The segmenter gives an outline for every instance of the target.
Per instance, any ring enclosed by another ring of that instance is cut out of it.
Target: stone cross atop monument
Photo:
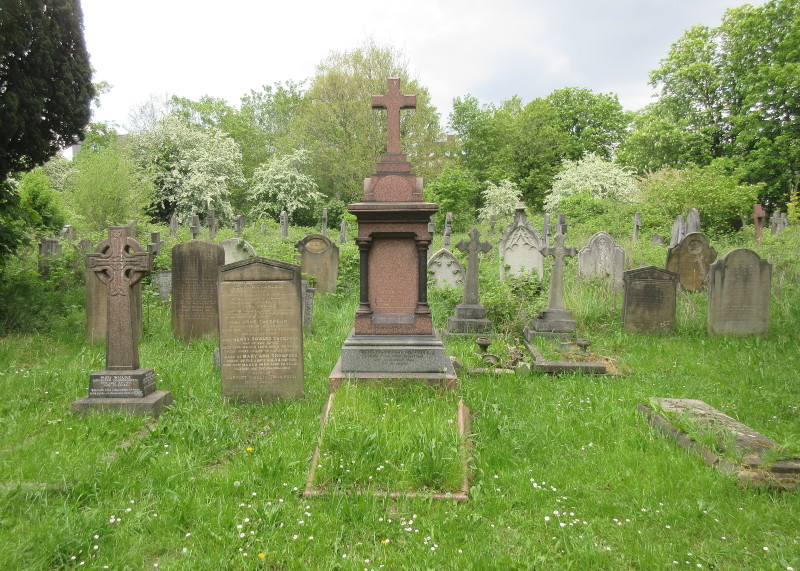
[[[371,96],[372,109],[385,108],[387,111],[387,153],[397,154],[401,153],[400,136],[400,111],[403,109],[411,109],[416,108],[416,95],[402,95],[400,92],[400,81],[398,77],[392,77],[387,79],[387,84],[388,92],[385,94]]]
[[[126,370],[139,368],[139,361],[137,337],[134,333],[130,299],[132,286],[139,282],[146,271],[152,270],[152,254],[145,252],[135,239],[128,237],[128,227],[109,227],[109,237],[98,246],[98,252],[87,255],[86,266],[88,270],[93,271],[99,280],[108,286],[108,292],[106,370]]]
[[[563,303],[564,270],[566,257],[573,257],[577,255],[576,247],[565,247],[565,236],[559,232],[555,235],[552,246],[546,246],[541,249],[542,255],[553,256],[553,263],[551,273],[551,278],[548,302],[548,309],[564,309]]]
[[[473,228],[469,233],[469,241],[462,240],[457,243],[456,248],[468,255],[468,263],[465,282],[464,299],[464,304],[478,304],[478,257],[480,252],[489,252],[493,248],[488,241],[480,242],[480,233],[477,228]]]

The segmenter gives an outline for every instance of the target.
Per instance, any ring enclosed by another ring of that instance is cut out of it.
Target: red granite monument
[[[345,342],[340,360],[331,375],[331,389],[345,379],[421,379],[455,385],[456,377],[441,340],[433,328],[430,310],[427,301],[427,252],[432,239],[427,225],[439,205],[423,201],[422,180],[413,173],[400,144],[400,110],[416,107],[416,95],[401,95],[398,78],[388,78],[388,94],[372,95],[372,107],[387,109],[387,152],[382,155],[376,173],[365,179],[363,201],[348,205],[348,211],[356,216],[358,225],[357,244],[360,250],[360,304],[355,316],[355,327]]]

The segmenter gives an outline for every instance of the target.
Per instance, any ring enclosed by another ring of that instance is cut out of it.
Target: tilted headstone
[[[682,215],[678,215],[675,220],[672,227],[671,231],[669,247],[672,247],[680,243],[685,235],[685,227]]]
[[[285,210],[280,212],[280,238],[288,238],[288,215]]]
[[[749,249],[734,249],[710,265],[709,274],[707,328],[709,334],[726,335],[755,335],[768,333],[769,319],[771,276],[771,264]]]
[[[245,220],[243,215],[237,215],[234,219],[234,230],[236,238],[241,238],[242,236],[245,225]]]
[[[491,251],[492,247],[490,242],[480,242],[480,231],[476,228],[471,228],[468,241],[462,240],[455,247],[468,255],[466,274],[464,284],[464,293],[462,303],[455,307],[455,315],[448,320],[448,332],[453,333],[483,333],[491,330],[491,324],[485,316],[485,309],[479,304],[478,276],[479,252],[485,253]]]
[[[88,412],[93,410],[112,409],[158,416],[163,408],[172,402],[171,392],[157,391],[154,369],[140,367],[135,318],[132,309],[132,288],[152,267],[152,254],[146,253],[140,244],[129,235],[132,229],[128,227],[110,227],[108,239],[100,243],[96,253],[87,255],[87,269],[93,272],[108,287],[107,305],[106,366],[104,370],[90,374],[89,396],[72,403],[72,412]]]
[[[755,204],[753,208],[753,213],[749,216],[754,220],[755,233],[755,237],[757,240],[761,240],[763,231],[763,224],[766,214],[761,204]]]
[[[685,226],[685,234],[702,232],[701,227],[700,215],[699,211],[695,208],[691,208],[688,212],[686,219]]]
[[[77,234],[75,228],[70,225],[65,225],[59,232],[58,237],[69,241],[73,241],[77,238]]]
[[[544,258],[540,249],[546,245],[536,230],[528,221],[525,214],[525,205],[521,202],[516,207],[514,220],[502,234],[498,246],[500,258],[500,279],[504,280],[509,276],[534,276],[540,282],[544,274]]]
[[[542,237],[543,245],[545,246],[549,245],[549,241],[551,230],[551,214],[544,214],[543,230]]]
[[[622,325],[624,329],[638,333],[670,333],[674,331],[676,312],[677,288],[680,278],[677,274],[654,266],[649,266],[626,271],[623,278],[624,286],[622,318]]]
[[[169,223],[170,233],[171,237],[176,237],[178,232],[179,224],[177,215],[174,214],[170,216]]]
[[[639,212],[635,212],[633,220],[633,240],[634,242],[638,241],[639,236],[639,232],[641,225],[641,216]]]
[[[217,287],[218,268],[224,264],[225,254],[222,246],[203,240],[194,240],[178,244],[172,248],[172,326],[173,334],[185,342],[210,334],[216,333],[218,325],[218,310]]]
[[[39,247],[38,268],[40,275],[46,275],[49,270],[49,266],[53,259],[62,255],[62,248],[58,238],[41,238],[39,241]]]
[[[190,226],[189,224],[191,239],[193,240],[198,238],[200,233],[200,228],[199,215],[192,215],[190,221]]]
[[[321,223],[321,233],[323,236],[327,236],[328,217],[328,213],[327,208],[323,208],[323,211]]]
[[[449,250],[442,248],[432,255],[427,264],[428,273],[434,279],[434,285],[440,287],[444,286],[455,287],[461,286],[464,281],[465,273],[463,267],[460,262]]]
[[[559,232],[554,237],[552,246],[544,246],[541,251],[543,255],[552,256],[553,260],[548,298],[548,307],[538,317],[533,319],[530,326],[525,328],[524,335],[529,342],[535,335],[555,336],[564,337],[575,331],[576,324],[569,311],[564,308],[563,298],[564,284],[564,270],[567,257],[573,257],[577,255],[577,249],[565,246],[565,236]]]
[[[679,244],[668,249],[667,259],[665,268],[669,271],[676,273],[680,276],[680,283],[683,289],[689,291],[702,291],[707,286],[709,266],[717,257],[717,253],[711,246],[708,238],[703,233],[693,233],[686,235]]]
[[[347,243],[347,224],[345,219],[343,218],[340,222],[340,244],[343,244],[342,245]]]
[[[617,245],[611,236],[604,232],[598,232],[592,236],[586,246],[578,252],[578,270],[579,276],[585,279],[591,279],[596,278],[608,281],[615,290],[621,290],[623,286],[623,276],[625,261],[625,254],[623,249]]]
[[[152,254],[154,257],[158,255],[163,247],[165,243],[160,238],[160,231],[151,231],[150,241],[147,246],[147,251]]]
[[[218,231],[218,221],[215,215],[215,210],[211,209],[207,212],[206,223],[209,233],[209,240],[212,241],[214,240]]]
[[[219,335],[222,396],[242,401],[259,402],[285,398],[301,398],[304,393],[303,343],[301,297],[301,271],[298,265],[260,257],[256,257],[219,267]]]
[[[335,292],[337,287],[339,256],[339,249],[330,239],[320,234],[309,234],[295,245],[301,260],[301,272],[305,275],[316,277],[316,290],[323,292]]]
[[[238,238],[231,238],[223,241],[220,244],[224,251],[224,263],[229,264],[234,262],[241,261],[256,255],[255,251],[251,244]]]

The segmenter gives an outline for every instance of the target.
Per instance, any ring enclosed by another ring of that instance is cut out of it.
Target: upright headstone
[[[496,215],[492,214],[489,218],[490,233],[490,237],[494,237],[496,222]]]
[[[264,221],[262,221],[260,227],[262,236],[265,235],[266,231],[266,225]]]
[[[749,249],[734,249],[709,267],[708,310],[707,330],[709,334],[726,335],[757,335],[767,333],[769,325],[770,292],[771,284],[771,264]]]
[[[135,239],[137,239],[137,221],[135,220],[130,220],[127,225],[128,229],[129,236]]]
[[[94,246],[90,239],[83,238],[78,241],[78,249],[81,253],[85,254],[90,253],[94,248]]]
[[[638,241],[639,236],[639,232],[641,225],[641,216],[639,212],[635,212],[633,220],[633,240],[634,242]]]
[[[50,264],[54,258],[62,256],[62,248],[58,238],[41,238],[39,241],[39,247],[38,268],[40,275],[45,275],[48,273]]]
[[[549,245],[549,241],[551,230],[551,215],[547,213],[544,214],[543,231],[542,237],[543,245],[545,246]]]
[[[668,249],[666,265],[667,270],[676,273],[680,276],[680,283],[683,289],[689,291],[702,291],[707,286],[709,266],[717,257],[717,253],[711,246],[708,238],[703,233],[693,233],[685,236],[679,244]]]
[[[217,286],[218,268],[224,264],[225,252],[221,246],[204,240],[195,240],[178,244],[172,248],[172,326],[173,334],[185,342],[216,332],[218,325],[218,313]]]
[[[651,238],[651,243],[654,244],[665,246],[666,244],[664,238],[659,234],[654,234]]]
[[[345,219],[343,218],[340,223],[340,244],[343,244],[342,245],[347,243],[347,224]]]
[[[316,277],[316,290],[323,292],[336,292],[338,278],[339,248],[328,238],[321,234],[309,234],[300,241],[296,243],[295,247],[298,252],[301,262],[301,272],[305,275]]]
[[[283,240],[288,237],[288,215],[285,210],[280,212],[280,236]]]
[[[526,218],[524,203],[519,203],[516,208],[514,220],[502,234],[498,244],[500,259],[500,279],[504,280],[509,276],[534,276],[540,282],[544,274],[544,258],[540,250],[546,245]]]
[[[675,220],[672,227],[671,231],[669,247],[673,247],[680,243],[685,235],[685,228],[682,215],[678,215]]]
[[[323,211],[321,223],[321,233],[322,235],[327,237],[328,215],[328,213],[327,208],[323,208]]]
[[[239,261],[245,260],[256,255],[255,251],[251,244],[238,238],[231,238],[223,241],[220,244],[224,251],[224,263],[228,264]]]
[[[177,215],[173,214],[170,217],[169,222],[170,234],[172,238],[177,236],[179,224]]]
[[[200,228],[199,215],[192,215],[190,221],[190,226],[189,224],[191,239],[193,240],[198,238],[200,233]]]
[[[480,242],[480,231],[474,227],[469,233],[469,241],[462,240],[455,246],[460,250],[468,255],[463,300],[455,309],[455,315],[448,320],[448,332],[461,334],[472,333],[482,333],[491,331],[491,324],[485,316],[486,310],[479,304],[478,273],[479,253],[492,251],[490,242]]]
[[[544,255],[553,257],[547,308],[524,329],[525,340],[529,341],[537,335],[565,337],[574,332],[576,328],[576,324],[569,311],[564,309],[563,298],[565,261],[567,257],[573,257],[577,255],[577,250],[573,247],[565,247],[565,236],[559,232],[554,236],[553,245],[543,247],[541,251]]]
[[[215,238],[218,231],[218,221],[216,218],[214,209],[209,209],[207,215],[206,220],[206,224],[208,228],[209,234],[209,240],[213,242]]]
[[[448,250],[452,249],[451,248],[452,220],[452,213],[447,211],[445,219],[445,226],[443,236],[443,247]]]
[[[160,239],[160,231],[151,231],[150,241],[147,246],[147,251],[155,257],[159,254],[164,245],[164,241]]]
[[[567,235],[567,224],[566,219],[564,214],[558,214],[558,220],[556,228],[556,233],[559,233],[565,236]]]
[[[442,248],[432,255],[427,265],[428,271],[436,286],[440,287],[444,286],[455,287],[461,286],[464,282],[465,272],[460,262],[449,250]]]
[[[125,227],[110,227],[108,239],[100,243],[97,253],[87,255],[87,268],[95,273],[98,279],[105,283],[108,291],[107,302],[106,368],[90,375],[89,396],[72,403],[71,408],[73,412],[85,412],[107,409],[158,416],[165,406],[172,402],[171,392],[157,391],[154,369],[140,367],[135,318],[132,311],[132,286],[141,280],[144,274],[152,268],[152,255],[143,251],[142,246],[129,236],[130,229]]]
[[[431,214],[428,224],[428,231],[431,236],[433,236],[435,232],[435,214]]]
[[[766,213],[763,208],[761,204],[755,204],[753,208],[753,213],[749,216],[753,219],[755,230],[755,236],[756,240],[761,240],[762,236],[764,218],[766,217]]]
[[[381,155],[375,174],[365,180],[363,201],[348,205],[348,211],[356,216],[358,223],[357,245],[360,251],[360,294],[354,329],[345,341],[340,360],[330,375],[332,390],[346,379],[425,379],[430,382],[456,383],[456,376],[441,340],[434,330],[427,300],[427,251],[431,241],[428,224],[431,215],[438,211],[438,205],[424,202],[422,180],[413,173],[405,155],[401,152],[400,133],[400,109],[413,108],[416,103],[416,96],[401,94],[399,78],[388,78],[388,93],[371,97],[373,108],[387,108],[387,152]]]
[[[685,234],[694,233],[698,233],[702,231],[701,229],[700,212],[695,208],[691,208],[688,212],[686,219],[685,228]]]
[[[586,246],[578,252],[578,272],[580,277],[587,279],[597,278],[607,281],[616,290],[621,290],[623,286],[623,276],[625,261],[625,254],[623,249],[617,245],[611,236],[604,232],[598,232],[592,236]]]
[[[313,311],[316,288],[310,287],[308,280],[301,280],[302,319],[303,329],[304,333],[309,334],[313,333]]]
[[[680,278],[677,274],[654,266],[650,266],[626,271],[623,278],[624,284],[622,323],[624,329],[638,333],[670,333],[674,331],[676,316],[676,310],[677,288]]]
[[[781,222],[780,224],[781,228],[781,232],[787,228],[789,223],[788,218],[788,213],[786,212],[782,212],[780,218]]]
[[[769,221],[770,225],[771,235],[777,235],[779,232],[779,228],[781,217],[780,211],[776,211],[771,214]]]
[[[77,234],[75,228],[70,225],[64,225],[58,234],[58,237],[69,241],[73,241],[77,239]]]
[[[234,219],[234,230],[236,238],[241,238],[242,236],[245,225],[245,220],[243,215],[237,215]]]
[[[262,402],[286,398],[301,398],[304,393],[303,347],[300,267],[294,264],[258,257],[219,267],[219,335],[222,396],[232,399],[253,402]]]

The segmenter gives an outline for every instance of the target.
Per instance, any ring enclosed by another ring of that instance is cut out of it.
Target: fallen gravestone
[[[631,270],[625,272],[623,278],[624,287],[622,317],[622,325],[624,329],[638,333],[671,333],[674,329],[676,313],[677,288],[680,278],[677,274],[654,266],[649,266]]]
[[[522,202],[517,204],[514,220],[502,234],[498,246],[500,258],[500,279],[505,280],[507,276],[534,276],[540,282],[544,274],[544,258],[540,250],[546,244],[539,236],[535,228],[527,221],[525,213],[525,206]]]
[[[452,287],[458,287],[463,285],[465,274],[463,267],[458,259],[449,250],[442,248],[431,257],[427,264],[428,272],[437,287],[447,286]]]
[[[337,287],[339,256],[339,248],[328,238],[321,234],[309,234],[295,245],[301,260],[300,266],[303,275],[316,277],[316,290],[323,292],[335,292]]]
[[[692,233],[686,235],[679,244],[668,249],[667,259],[665,268],[669,271],[676,273],[680,276],[680,284],[684,290],[697,292],[705,289],[708,279],[709,266],[717,257],[717,253],[711,246],[708,238],[703,233]]]
[[[135,318],[132,309],[132,288],[152,267],[152,254],[144,252],[142,246],[129,235],[131,227],[110,227],[108,239],[100,243],[96,253],[87,255],[87,267],[108,287],[107,305],[106,368],[90,375],[89,395],[70,404],[73,413],[109,410],[120,410],[135,414],[148,414],[159,417],[164,407],[172,403],[172,394],[167,391],[157,391],[154,369],[140,367]]]
[[[480,242],[480,231],[474,227],[469,233],[469,241],[461,240],[456,247],[468,255],[468,262],[465,279],[463,301],[455,309],[455,315],[448,320],[448,334],[462,334],[485,333],[491,331],[491,324],[485,316],[486,310],[479,304],[478,279],[478,260],[480,252],[488,252],[492,249],[490,242]]]
[[[254,402],[261,402],[284,398],[298,398],[304,395],[303,345],[300,266],[259,256],[219,267],[219,328],[221,383],[222,396],[233,399]]]
[[[598,232],[592,236],[586,246],[578,252],[578,272],[580,277],[586,279],[598,279],[606,281],[616,290],[621,290],[623,285],[623,277],[625,261],[625,254],[623,249],[617,245],[611,236],[604,232]]]
[[[770,291],[771,285],[771,265],[751,250],[743,249],[735,249],[710,265],[709,273],[707,329],[709,334],[726,335],[755,335],[767,333],[769,326]]]
[[[256,255],[254,249],[251,244],[238,238],[231,238],[223,241],[220,244],[224,251],[224,263],[229,264],[237,261],[241,261]]]
[[[224,264],[225,256],[224,249],[219,245],[204,240],[195,240],[181,243],[172,248],[172,329],[175,336],[186,342],[199,337],[217,332],[218,323],[217,284],[218,268]]]

